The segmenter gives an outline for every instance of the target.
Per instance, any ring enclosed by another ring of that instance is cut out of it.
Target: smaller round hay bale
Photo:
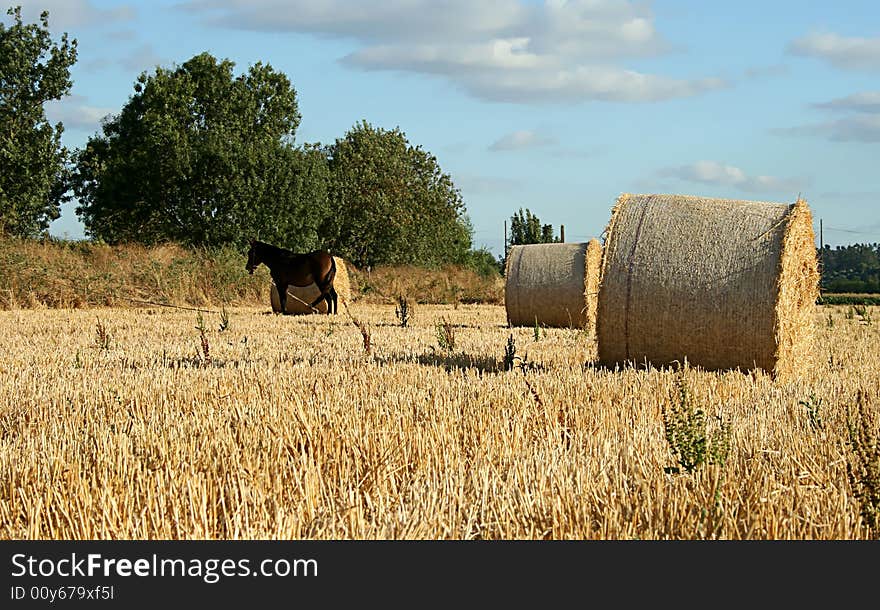
[[[550,327],[594,329],[596,319],[597,298],[601,260],[601,244],[596,238],[587,243],[564,243],[536,244],[512,246],[508,253],[505,271],[505,305],[508,322],[511,326],[533,326],[537,324]]]
[[[314,283],[304,287],[288,286],[286,308],[288,314],[294,314],[327,313],[327,303],[321,300],[315,307],[317,312],[312,310],[309,306],[321,293]],[[351,285],[346,261],[338,257],[333,257],[336,264],[336,273],[334,284],[338,297],[337,307],[340,309],[344,307],[343,303],[349,303],[351,299]],[[271,287],[270,298],[272,311],[278,314],[281,310],[280,300],[277,288],[273,283]]]

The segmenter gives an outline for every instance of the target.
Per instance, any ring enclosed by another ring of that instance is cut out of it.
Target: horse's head
[[[251,239],[250,243],[250,247],[248,253],[248,258],[246,266],[246,270],[251,274],[253,274],[255,270],[259,265],[262,261],[260,259],[258,255],[256,246],[257,244],[256,240]]]

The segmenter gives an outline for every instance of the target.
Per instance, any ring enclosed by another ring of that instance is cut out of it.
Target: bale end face
[[[584,285],[585,295],[585,328],[591,332],[595,332],[597,317],[599,288],[602,259],[602,247],[601,242],[597,239],[592,239],[588,242],[585,257],[585,280]]]
[[[776,349],[774,375],[781,378],[796,377],[809,363],[814,345],[814,324],[813,317],[816,302],[820,294],[820,278],[811,211],[804,200],[798,200],[792,207],[782,240],[776,310]]]

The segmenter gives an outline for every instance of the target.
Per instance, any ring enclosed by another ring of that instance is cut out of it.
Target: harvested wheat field
[[[759,370],[748,373],[647,368],[605,369],[597,366],[595,337],[581,330],[508,328],[503,305],[416,306],[406,328],[396,318],[394,305],[353,304],[336,316],[274,316],[266,308],[230,308],[226,330],[215,312],[202,314],[203,336],[195,312],[175,309],[12,310],[0,315],[0,538],[46,539],[864,539],[877,536],[880,501],[876,437],[880,396],[880,338],[877,324],[842,307],[817,307],[814,318],[820,362],[784,383]],[[850,437],[848,420],[863,434]]]

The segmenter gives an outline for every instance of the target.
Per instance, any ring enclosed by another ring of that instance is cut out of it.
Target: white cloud
[[[880,92],[863,92],[836,99],[824,103],[814,104],[818,108],[839,111],[852,111],[872,113],[880,113]]]
[[[771,131],[779,135],[798,136],[815,136],[822,137],[835,142],[847,142],[876,143],[880,142],[880,114],[860,114],[826,122],[787,128],[775,129]]]
[[[689,165],[665,168],[659,171],[658,175],[664,178],[674,178],[682,181],[717,186],[731,187],[742,191],[756,193],[773,193],[792,192],[801,190],[806,181],[800,179],[782,178],[766,175],[750,176],[741,168],[712,161],[703,160]]]
[[[445,77],[470,94],[486,100],[521,103],[576,102],[591,100],[646,102],[693,96],[726,85],[717,78],[689,79],[673,78],[632,71],[620,65],[625,59],[663,55],[673,47],[657,32],[651,12],[641,4],[627,0],[546,0],[541,5],[521,0],[446,0],[394,0],[368,4],[358,0],[333,0],[317,3],[310,0],[193,0],[182,5],[183,9],[201,15],[209,23],[223,27],[301,33],[353,40],[361,46],[340,60],[346,65],[358,69],[410,72]]]
[[[385,69],[444,74],[457,70],[472,72],[491,70],[505,71],[510,70],[545,69],[549,67],[549,59],[528,52],[526,39],[498,39],[485,43],[450,45],[445,44],[379,45],[365,48],[343,58],[343,62],[367,69]]]
[[[51,30],[76,27],[81,26],[103,25],[114,22],[132,20],[135,16],[134,8],[124,5],[109,9],[98,8],[91,0],[14,0],[11,4],[22,6],[22,21],[36,23],[41,12],[45,10],[49,12],[48,22]]]
[[[839,118],[816,123],[791,127],[774,129],[770,131],[778,135],[790,136],[820,137],[835,142],[880,143],[880,92],[861,92],[822,103],[815,104],[812,106],[838,114]]]
[[[66,130],[73,129],[79,129],[85,131],[97,131],[103,118],[112,113],[112,109],[93,106],[88,104],[85,97],[77,95],[71,95],[59,100],[50,101],[46,105],[46,112],[47,118],[51,123],[62,122]]]
[[[156,67],[167,63],[165,59],[157,54],[151,44],[144,43],[124,54],[107,57],[103,57],[89,61],[84,64],[85,69],[91,72],[100,72],[112,68],[121,68],[127,73],[139,74],[144,71],[152,73]]]
[[[361,41],[395,41],[447,37],[458,41],[479,39],[491,32],[504,31],[527,18],[527,10],[518,0],[447,0],[441,3],[434,0],[386,0],[382,2],[364,2],[360,0],[325,0],[319,3],[312,0],[195,0],[183,3],[179,6],[188,12],[205,15],[205,20],[211,24],[228,28],[261,31],[307,33],[330,37],[355,39]]]
[[[550,136],[540,134],[532,130],[520,130],[505,135],[489,146],[489,150],[494,152],[523,150],[533,148],[550,146],[556,144],[556,139]]]
[[[824,199],[849,200],[867,200],[873,203],[880,200],[880,191],[828,191],[819,193],[819,196]]]
[[[572,103],[594,100],[629,102],[651,102],[691,96],[728,86],[722,79],[684,80],[646,74],[606,64],[569,66],[553,57],[533,55],[522,50],[514,41],[497,41],[491,45],[475,47],[444,48],[421,45],[412,47],[372,47],[351,54],[343,59],[344,63],[368,70],[393,70],[445,75],[474,96],[491,101],[525,103],[540,103],[553,102]]]
[[[827,61],[835,67],[852,70],[880,70],[880,38],[845,37],[834,33],[812,33],[795,40],[790,43],[788,48],[789,52],[796,55],[819,58]]]
[[[743,73],[743,78],[751,80],[758,80],[771,79],[783,77],[789,74],[790,70],[788,66],[783,64],[774,64],[776,65],[759,66],[748,68]]]
[[[139,73],[143,71],[152,72],[157,65],[161,65],[165,62],[161,57],[156,54],[152,45],[148,43],[144,43],[127,55],[119,60],[119,64],[127,70]]]

